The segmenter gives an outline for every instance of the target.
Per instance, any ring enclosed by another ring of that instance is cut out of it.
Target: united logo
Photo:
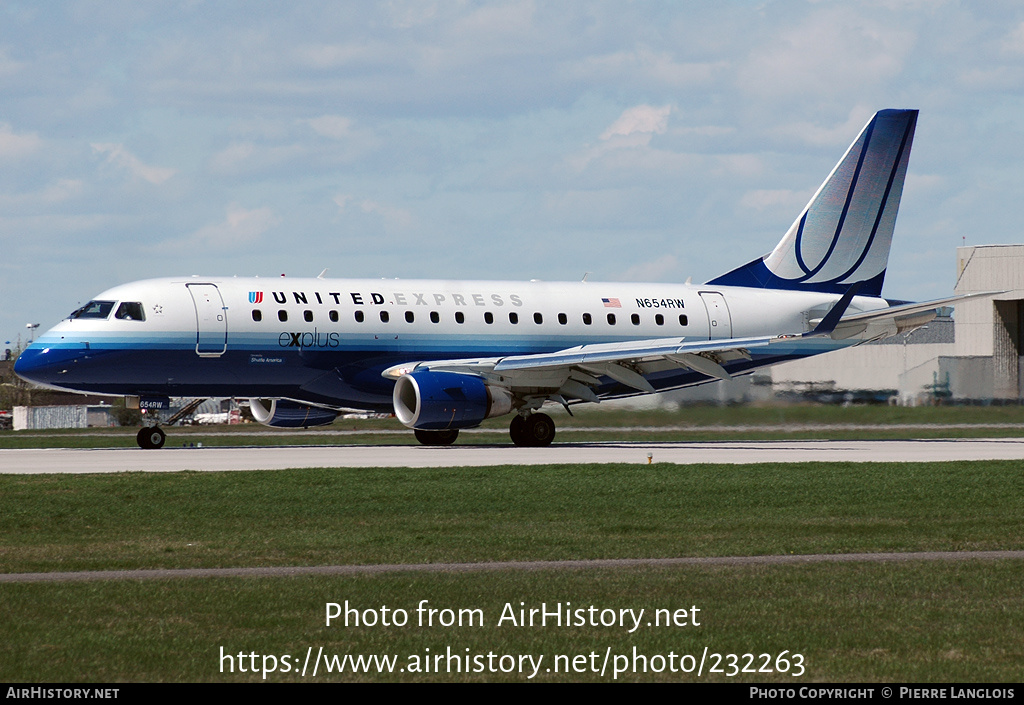
[[[263,299],[263,291],[256,292],[252,290],[249,294],[249,302],[253,304],[258,304],[262,303]]]

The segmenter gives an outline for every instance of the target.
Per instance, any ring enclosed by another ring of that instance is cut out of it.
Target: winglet
[[[853,299],[865,281],[860,281],[853,284],[811,332],[805,333],[805,337],[827,335],[833,332]]]

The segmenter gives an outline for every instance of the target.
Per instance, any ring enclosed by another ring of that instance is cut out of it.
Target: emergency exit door
[[[726,338],[732,338],[731,317],[724,296],[717,292],[701,291],[699,293],[707,312],[709,329],[709,339]]]

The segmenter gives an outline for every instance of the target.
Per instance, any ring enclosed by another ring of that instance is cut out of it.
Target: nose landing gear
[[[147,449],[158,449],[164,446],[166,439],[166,435],[162,429],[156,426],[142,428],[137,435],[137,442],[140,448]]]

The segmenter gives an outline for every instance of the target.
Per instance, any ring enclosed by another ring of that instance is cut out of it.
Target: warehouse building
[[[997,292],[992,296],[957,302],[952,318],[942,314],[925,327],[910,333],[814,358],[780,365],[771,369],[771,385],[776,394],[803,384],[832,385],[838,390],[892,392],[895,399],[904,404],[924,403],[945,398],[961,402],[1018,403],[1024,396],[1024,372],[1022,366],[1024,321],[1024,245],[984,245],[958,248],[954,294]]]

